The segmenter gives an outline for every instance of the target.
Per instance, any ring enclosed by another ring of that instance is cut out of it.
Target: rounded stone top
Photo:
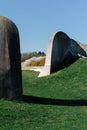
[[[18,34],[18,30],[17,27],[14,22],[7,18],[3,16],[0,16],[0,30],[1,30],[5,29],[10,31],[11,32],[17,32]]]

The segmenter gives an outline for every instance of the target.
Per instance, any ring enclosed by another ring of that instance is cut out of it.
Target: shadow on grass
[[[33,96],[23,95],[23,101],[27,103],[38,104],[50,105],[54,105],[67,106],[87,106],[87,100],[80,100],[66,99],[56,99],[46,98]]]

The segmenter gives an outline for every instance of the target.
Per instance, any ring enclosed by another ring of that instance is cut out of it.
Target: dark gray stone
[[[18,30],[15,24],[10,20],[4,17],[0,16],[0,98],[4,98],[13,99],[21,100],[22,98],[22,80],[21,67],[21,63],[20,48],[19,35]]]
[[[87,57],[87,53],[86,52],[77,42],[78,41],[72,40],[74,39],[69,38],[69,36],[63,32],[57,32],[53,40],[52,52],[51,57],[51,64],[50,73],[52,73],[62,69],[66,67],[67,67],[73,63],[81,57],[83,57],[81,56]]]

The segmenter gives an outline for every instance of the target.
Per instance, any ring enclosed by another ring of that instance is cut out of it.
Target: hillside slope
[[[51,75],[46,77],[40,78],[38,78],[38,76],[39,72],[29,71],[23,71],[23,100],[22,102],[16,101],[10,101],[2,99],[0,101],[0,130],[87,130],[87,67],[86,69],[87,63],[87,59],[81,59],[79,60],[69,67]]]
[[[45,97],[63,99],[87,99],[87,66],[87,59],[80,59],[72,65],[58,72],[46,77],[38,78],[38,73],[29,71],[28,72],[26,71],[23,72],[24,84],[24,94],[26,94],[36,96]],[[27,79],[25,78],[27,75]],[[26,91],[27,90],[29,91]]]

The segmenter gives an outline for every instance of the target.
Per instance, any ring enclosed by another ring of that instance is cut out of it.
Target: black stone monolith
[[[19,35],[18,30],[16,26],[12,21],[7,18],[0,16],[0,98],[4,98],[17,100],[21,100],[22,98],[22,80],[21,67],[21,63],[20,46]]]

